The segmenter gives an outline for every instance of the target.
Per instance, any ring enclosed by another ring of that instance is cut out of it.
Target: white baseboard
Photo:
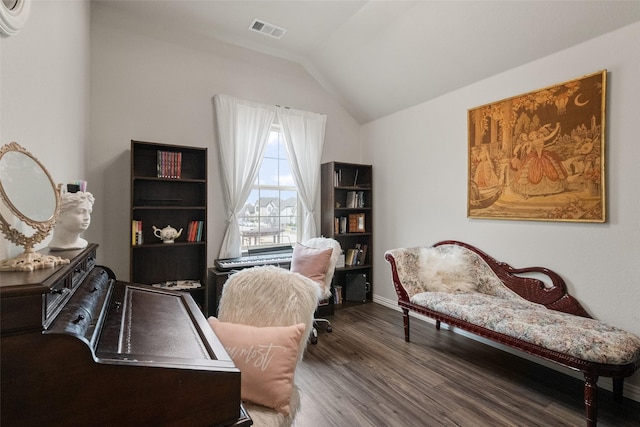
[[[443,323],[441,328],[451,330],[456,333],[526,359],[578,379],[584,380],[582,373],[570,370],[515,349],[500,344],[468,332],[458,328],[452,327]],[[640,402],[640,387],[625,381],[624,390],[624,396],[635,401]],[[395,311],[402,312],[401,308],[397,305],[397,300],[391,300],[375,295],[373,295],[373,302],[395,310]],[[612,392],[612,378],[603,377],[599,379],[598,386]],[[435,325],[435,320],[431,318],[410,311],[410,317]],[[398,332],[404,334],[403,329]]]

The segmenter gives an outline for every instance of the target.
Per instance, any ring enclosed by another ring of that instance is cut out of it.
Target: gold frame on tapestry
[[[605,167],[606,91],[606,69],[582,77],[468,110],[468,165],[467,218],[586,222],[606,222],[606,171]]]

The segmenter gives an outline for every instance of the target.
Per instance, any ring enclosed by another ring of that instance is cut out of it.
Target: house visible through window
[[[240,231],[243,249],[256,249],[260,247],[285,244],[292,245],[297,241],[298,201],[297,192],[293,179],[282,133],[279,126],[274,125],[271,130],[258,177],[246,202],[239,215]]]

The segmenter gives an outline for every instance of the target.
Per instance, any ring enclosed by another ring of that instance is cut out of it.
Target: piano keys
[[[221,271],[227,271],[248,268],[256,266],[269,265],[285,266],[288,267],[290,265],[292,257],[292,252],[285,253],[275,253],[255,255],[249,255],[235,258],[217,259],[214,262],[215,266]]]
[[[56,252],[60,257],[72,259],[69,265],[31,272],[2,272],[0,276],[1,366],[1,407],[0,422],[3,427],[33,425],[132,425],[247,426],[253,423],[242,407],[240,397],[240,374],[189,294],[117,281],[109,269],[95,265],[96,244],[83,250]]]
[[[293,245],[285,244],[266,247],[262,246],[254,249],[249,249],[248,254],[240,257],[221,259],[215,259],[214,264],[218,271],[223,272],[242,269],[257,266],[270,265],[274,265],[285,268],[289,268],[291,263],[293,252]]]

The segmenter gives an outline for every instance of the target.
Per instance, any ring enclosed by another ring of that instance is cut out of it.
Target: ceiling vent
[[[287,30],[261,20],[254,19],[249,28],[249,30],[258,32],[265,35],[278,39],[280,39],[285,34]]]

